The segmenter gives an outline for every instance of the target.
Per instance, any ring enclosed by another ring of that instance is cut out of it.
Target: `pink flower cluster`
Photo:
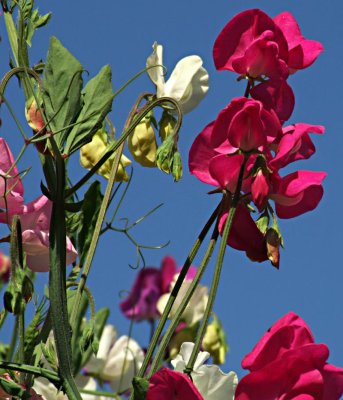
[[[234,98],[218,115],[215,121],[206,126],[195,140],[190,150],[189,159],[190,172],[202,181],[232,194],[235,192],[241,167],[246,159],[241,197],[228,241],[229,245],[238,250],[244,250],[253,261],[263,261],[269,258],[274,266],[278,266],[278,256],[269,252],[266,243],[267,225],[264,229],[258,228],[251,216],[251,201],[260,214],[268,217],[292,218],[314,209],[322,198],[323,192],[322,182],[327,173],[301,170],[282,176],[280,170],[295,161],[309,158],[315,153],[315,147],[309,134],[321,134],[325,131],[323,126],[298,123],[283,127],[284,122],[291,116],[294,106],[294,94],[287,81],[289,75],[312,64],[323,49],[319,42],[304,39],[294,18],[290,13],[284,12],[273,19],[258,9],[245,11],[235,16],[224,28],[216,40],[213,53],[216,67],[220,70],[226,69],[240,74],[239,79],[247,79],[247,89],[244,97]],[[228,209],[222,217],[220,224],[221,228],[226,219]],[[271,200],[275,202],[275,213],[270,204]]]
[[[14,161],[12,154],[7,144],[3,138],[0,138],[0,195],[1,193],[0,203],[2,209],[0,213],[0,223],[5,223],[10,224],[14,215],[19,215],[21,224],[22,232],[23,249],[26,255],[26,262],[29,268],[35,272],[45,272],[49,270],[49,229],[52,204],[50,200],[45,196],[41,196],[26,205],[23,199],[24,189],[16,166],[13,167]],[[77,256],[77,252],[70,239],[66,236],[67,264],[73,263]]]

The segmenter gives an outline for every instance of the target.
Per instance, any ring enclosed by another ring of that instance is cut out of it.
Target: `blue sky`
[[[226,256],[215,310],[224,324],[231,349],[224,369],[233,369],[241,375],[240,361],[270,325],[288,311],[294,311],[307,321],[318,342],[326,343],[330,349],[330,362],[343,367],[343,347],[342,290],[343,274],[341,258],[342,238],[341,223],[342,169],[341,162],[343,144],[341,122],[343,105],[341,100],[343,60],[342,53],[343,19],[343,3],[339,0],[333,0],[328,3],[308,0],[275,2],[246,0],[241,2],[193,0],[175,1],[170,4],[152,0],[127,2],[104,0],[100,2],[59,0],[59,2],[37,2],[42,12],[53,11],[52,22],[34,37],[31,55],[31,64],[46,56],[49,36],[54,34],[77,57],[93,77],[104,64],[112,65],[114,90],[118,88],[144,66],[154,40],[164,45],[164,63],[171,72],[178,59],[191,54],[200,54],[210,75],[210,91],[200,106],[185,118],[181,134],[180,147],[184,162],[184,179],[178,183],[173,183],[172,178],[156,170],[144,169],[135,164],[133,181],[119,215],[133,221],[161,202],[165,205],[134,230],[135,238],[145,244],[156,245],[171,241],[166,249],[145,252],[147,265],[158,266],[163,256],[169,254],[182,264],[196,236],[219,199],[206,193],[212,189],[188,174],[187,167],[188,151],[195,137],[231,99],[244,94],[244,83],[237,83],[235,74],[215,71],[212,59],[213,42],[224,25],[237,13],[245,9],[258,7],[273,17],[283,11],[291,11],[297,20],[305,37],[323,42],[325,49],[313,66],[292,76],[289,81],[295,93],[296,105],[290,123],[302,122],[327,126],[324,136],[312,136],[318,151],[308,162],[295,164],[291,169],[309,169],[329,172],[324,184],[325,192],[324,197],[317,210],[292,220],[280,221],[285,243],[281,256],[281,266],[278,272],[267,263],[257,264],[248,260],[243,253],[228,249]],[[109,233],[102,238],[88,282],[94,294],[97,307],[111,306],[110,322],[123,334],[127,333],[129,322],[122,317],[118,308],[121,291],[129,289],[137,273],[127,265],[135,262],[135,250],[121,234]],[[152,83],[144,75],[114,101],[111,117],[119,133],[134,100],[142,91],[154,91]],[[26,200],[39,196],[39,174],[37,156],[32,152],[22,163],[22,169],[29,163],[33,165],[33,171],[27,179]],[[15,155],[23,144],[16,128],[2,108],[0,112],[3,122],[0,133],[9,142]],[[25,107],[14,81],[10,86],[9,97],[19,115]],[[143,346],[147,344],[148,327],[142,323],[134,326],[133,335]],[[9,52],[2,21],[1,70],[5,72]],[[76,156],[72,164],[75,177],[82,173]],[[208,270],[204,282],[209,284],[210,274]],[[39,279],[46,282],[47,274]]]

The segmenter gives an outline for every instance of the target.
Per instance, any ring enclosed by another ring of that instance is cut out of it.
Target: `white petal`
[[[122,392],[130,388],[132,379],[137,373],[142,364],[144,357],[144,353],[136,341],[131,338],[130,339],[126,336],[123,336],[118,339],[108,355],[107,361],[102,373],[102,378],[105,380],[109,380],[113,391],[116,392]]]
[[[205,400],[220,400],[222,399],[233,400],[236,387],[238,383],[237,375],[232,371],[227,374],[223,373],[217,365],[203,365],[194,373],[192,373],[193,382]]]
[[[171,361],[171,363],[176,371],[183,372],[191,356],[194,347],[194,343],[190,342],[184,342],[181,346],[179,354]],[[195,362],[194,367],[195,372],[199,367],[203,365],[210,356],[209,352],[204,351],[200,351]]]
[[[182,59],[178,62],[169,79],[166,83],[164,89],[164,96],[171,97],[180,102],[181,107],[183,112],[188,112],[198,104],[205,95],[208,89],[208,75],[206,70],[202,66],[203,62],[199,56],[193,55],[194,56],[189,56]]]
[[[162,67],[155,67],[151,68],[147,71],[150,78],[157,88],[157,97],[163,96],[164,87],[165,83],[164,76],[164,71]],[[153,45],[153,53],[148,57],[146,65],[148,67],[152,67],[158,65],[163,65],[163,46],[158,44],[156,41]]]

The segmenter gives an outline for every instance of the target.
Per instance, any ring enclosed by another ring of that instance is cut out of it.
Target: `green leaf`
[[[65,153],[69,155],[91,140],[94,133],[100,128],[105,117],[111,110],[114,93],[113,94],[111,79],[112,75],[110,66],[106,64],[97,75],[88,82],[82,92],[82,109],[77,119],[76,123],[67,139]]]
[[[83,204],[81,210],[82,214],[81,225],[81,230],[78,236],[79,251],[80,257],[80,265],[83,265],[90,245],[96,223],[101,204],[103,197],[101,190],[101,186],[99,181],[95,181],[89,188],[85,195]]]
[[[27,393],[25,389],[24,389],[16,383],[12,381],[6,379],[2,377],[0,377],[0,387],[8,394],[14,396],[16,396],[21,399],[29,399],[31,396]]]
[[[83,68],[79,61],[64,47],[57,38],[52,37],[50,43],[43,82],[43,98],[45,114],[48,121],[48,129],[54,132],[61,130],[61,132],[55,135],[55,139],[60,151],[63,151],[63,145],[69,130],[68,128],[64,129],[67,125],[72,124],[76,119],[81,109],[81,90],[83,81],[81,76]]]
[[[42,16],[39,16],[35,21],[35,27],[38,28],[45,26],[50,20],[52,15],[52,13],[50,12]]]
[[[33,5],[33,0],[24,0],[20,3],[22,8],[23,14],[25,20],[29,19],[32,11]]]

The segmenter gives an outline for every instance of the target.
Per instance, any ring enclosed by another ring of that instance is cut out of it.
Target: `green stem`
[[[118,400],[121,400],[121,398],[117,393],[104,391],[92,390],[88,390],[80,388],[79,389],[79,390],[81,393],[95,395],[95,396],[99,396],[111,398],[114,398]]]
[[[17,342],[18,333],[19,327],[19,322],[17,318],[16,317],[14,326],[13,328],[11,340],[9,350],[7,354],[7,360],[12,362],[14,354]]]
[[[64,204],[65,184],[65,164],[52,137],[51,142],[56,157],[55,162],[55,167],[56,177],[50,225],[50,233],[49,237],[50,243],[50,262],[49,285],[49,295],[50,301],[51,319],[59,365],[59,373],[61,377],[63,387],[69,399],[70,400],[82,400],[73,378],[72,371],[72,356],[70,327],[69,323],[67,306],[66,285],[66,229]]]
[[[60,385],[60,380],[59,375],[55,372],[44,368],[36,367],[29,365],[19,363],[7,362],[0,362],[0,367],[1,369],[17,371],[26,373],[42,377],[47,379],[52,383]]]
[[[236,189],[225,224],[221,240],[216,263],[208,301],[200,326],[198,330],[196,339],[191,356],[184,371],[186,373],[190,375],[192,371],[200,349],[203,338],[205,334],[208,323],[216,296],[221,274],[222,267],[227,245],[228,238],[231,230],[234,217],[240,197],[240,193],[242,185],[243,179],[247,158],[247,155],[241,167],[238,181]]]
[[[178,293],[189,269],[203,241],[207,234],[217,217],[220,207],[218,205],[204,226],[190,251],[188,255],[169,298],[163,313],[160,318],[159,322],[151,340],[141,367],[137,375],[138,377],[143,378],[152,357],[169,315]]]
[[[182,317],[183,313],[187,306],[198,285],[203,274],[209,262],[213,252],[218,236],[218,226],[217,222],[205,254],[198,269],[197,273],[191,283],[174,316],[171,321],[169,326],[164,335],[159,347],[156,355],[153,361],[149,372],[148,377],[149,378],[157,371],[163,360],[165,353],[167,347]]]

